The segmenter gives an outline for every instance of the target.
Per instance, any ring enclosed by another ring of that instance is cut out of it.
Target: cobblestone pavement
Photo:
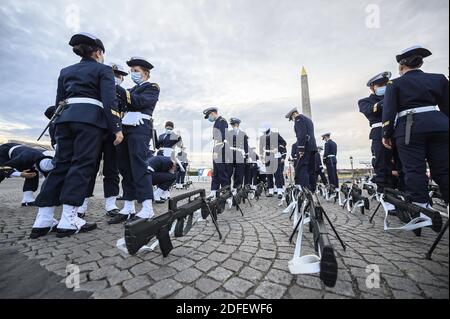
[[[211,221],[197,223],[186,237],[172,240],[175,248],[168,258],[163,259],[158,249],[154,252],[147,252],[133,257],[127,256],[115,248],[116,240],[123,236],[123,225],[108,226],[104,214],[100,183],[98,184],[96,197],[91,201],[88,220],[98,222],[97,231],[64,239],[58,239],[52,235],[33,241],[27,238],[35,216],[36,208],[18,208],[21,198],[21,185],[19,180],[8,180],[0,185],[0,248],[13,248],[38,262],[50,272],[64,277],[67,264],[79,265],[81,273],[81,290],[92,293],[92,298],[246,298],[250,299],[267,298],[301,299],[356,298],[449,298],[449,241],[447,233],[435,252],[432,262],[423,257],[437,235],[427,228],[420,239],[409,232],[387,233],[383,231],[382,213],[377,216],[373,224],[369,224],[367,215],[349,215],[336,205],[328,203],[322,203],[348,247],[345,253],[333,237],[331,238],[338,255],[339,270],[338,281],[335,288],[325,288],[317,275],[292,276],[288,271],[287,262],[293,257],[294,245],[287,242],[293,227],[287,215],[283,215],[275,200],[263,198],[260,202],[253,201],[253,208],[243,205],[244,217],[234,210],[226,212],[219,216],[219,225],[224,238],[220,241]],[[366,266],[376,264],[381,270],[380,288],[370,289],[366,286]],[[305,248],[312,247],[312,233],[306,232]],[[156,206],[159,213],[163,213],[165,206]],[[313,253],[312,248],[304,253]]]

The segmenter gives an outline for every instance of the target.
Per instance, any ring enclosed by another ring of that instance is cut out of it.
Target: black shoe
[[[267,194],[267,197],[271,198],[275,196],[272,194]]]
[[[157,204],[163,204],[167,201],[160,199],[162,200],[155,200],[154,203]]]
[[[62,238],[71,236],[77,233],[77,230],[62,229],[58,229],[56,230],[57,234],[56,236],[59,238]],[[97,228],[97,224],[95,223],[86,223],[86,224],[82,226],[79,232],[79,233],[83,233],[91,231],[96,229]]]
[[[324,284],[328,287],[334,287],[336,283],[337,279],[338,267],[336,258],[334,252],[333,247],[329,246],[325,246],[322,252],[322,256],[320,262],[320,277]]]
[[[134,214],[127,215],[121,214],[117,214],[117,215],[112,218],[112,219],[107,222],[111,225],[118,224],[122,223],[134,217],[136,215]]]
[[[24,207],[34,207],[36,206],[35,202],[29,202],[27,203],[22,203],[21,206]]]
[[[123,196],[119,196],[115,199],[118,201],[123,201],[124,200]]]
[[[32,239],[37,239],[45,236],[52,232],[56,232],[56,228],[57,226],[52,227],[54,228],[49,227],[45,228],[33,228],[31,231],[29,238]]]
[[[107,211],[106,214],[108,217],[114,217],[121,211],[118,209],[114,209],[110,211]]]
[[[87,213],[77,213],[78,218],[83,219],[85,218],[86,214]]]
[[[146,218],[142,218],[136,215],[135,215],[132,217],[127,221],[126,222],[125,224],[139,220],[145,219]]]
[[[278,195],[278,200],[282,200],[283,199],[283,195]]]

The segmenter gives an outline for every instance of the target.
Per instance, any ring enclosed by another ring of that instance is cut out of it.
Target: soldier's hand
[[[304,157],[305,153],[303,152],[299,152],[299,157],[300,159]]]
[[[398,171],[392,171],[392,176],[397,177],[399,177],[400,176]]]
[[[383,138],[382,142],[385,148],[386,148],[390,150],[392,150],[392,140],[389,138]]]
[[[122,131],[120,131],[115,134],[116,139],[115,137],[114,145],[116,146],[122,143],[122,142],[124,138]]]
[[[28,179],[30,179],[36,177],[36,172],[35,172],[31,170],[28,170],[21,172],[20,176],[23,178]]]

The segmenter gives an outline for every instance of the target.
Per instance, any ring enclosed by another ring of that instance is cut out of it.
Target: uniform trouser
[[[309,177],[310,168],[311,156],[311,152],[306,152],[302,158],[301,158],[296,161],[295,176],[295,180],[296,184],[306,188],[311,189],[310,176]]]
[[[244,184],[247,185],[256,185],[257,183],[257,176],[258,168],[256,164],[247,164],[249,163],[245,164],[245,179]]]
[[[229,170],[230,170],[229,175],[230,181],[232,176],[233,178],[233,188],[236,189],[242,186],[244,182],[245,176],[245,163],[230,163],[229,166]]]
[[[84,200],[88,195],[91,181],[96,172],[97,163],[102,144],[102,141],[105,130],[89,124],[69,122],[56,125],[56,137],[58,146],[56,151],[55,160],[55,167],[50,173],[42,185],[41,191],[36,200],[37,207],[51,207],[63,204],[77,207],[82,206]]]
[[[433,132],[435,133],[412,134],[409,146],[405,144],[405,136],[396,138],[396,144],[401,162],[405,178],[405,190],[412,198],[413,202],[423,203],[427,203],[429,199],[428,187],[429,181],[426,174],[427,164],[428,163],[432,179],[438,184],[444,200],[448,203],[449,197],[449,139],[448,132]]]
[[[315,175],[316,185],[320,176],[320,178],[322,183],[326,185],[328,184],[328,180],[324,172],[322,171],[324,170],[319,170],[321,171],[317,171],[316,170]]]
[[[317,181],[315,177],[315,163],[314,158],[315,160],[315,154],[313,153],[311,153],[311,155],[308,166],[308,174],[309,178],[310,190],[313,192],[315,192],[317,188]]]
[[[124,141],[118,146],[118,160],[119,170],[122,177],[123,199],[126,201],[131,201],[136,200],[141,203],[147,200],[153,200],[153,188],[151,174],[148,168],[148,147],[150,139],[150,135],[148,135],[137,133],[125,133]]]
[[[187,165],[183,164],[183,167],[184,171],[182,171],[178,164],[177,166],[177,170],[176,183],[179,184],[184,184],[185,182],[186,173]]]
[[[274,186],[279,189],[283,188],[284,184],[284,179],[283,175],[284,171],[284,161],[281,160],[283,159],[278,159],[278,164],[276,168],[276,170],[274,174],[267,174],[268,184],[268,188],[273,190]],[[274,182],[274,178],[275,180],[275,185]]]
[[[393,165],[392,160],[393,156],[393,152],[384,147],[381,140],[372,140],[372,154],[374,158],[372,162],[375,174],[375,176],[372,181],[377,184],[377,188],[380,193],[382,193],[385,187],[393,187],[393,175],[392,177]]]
[[[102,149],[98,159],[96,172],[98,172],[100,167],[101,161],[103,158],[103,167],[102,171],[103,175],[103,182],[104,198],[114,197],[119,195],[119,184],[120,182],[118,165],[117,160],[117,153],[116,148],[113,143],[114,139],[112,135],[108,134],[105,138],[103,142]],[[89,197],[93,196],[96,180],[96,175],[94,175],[91,181],[90,188]]]
[[[230,186],[229,169],[229,164],[225,163],[218,163],[214,162],[213,167],[213,172],[211,186],[211,190],[216,191],[224,187],[229,186]]]
[[[338,186],[339,188],[339,181],[337,173],[337,165],[336,167],[337,162],[335,158],[334,157],[332,158],[327,158],[325,162],[327,169],[328,179],[330,184],[337,188]]]
[[[176,179],[176,175],[172,173],[164,172],[154,172],[150,174],[152,179],[152,184],[165,191],[169,190],[172,185],[175,181]]]
[[[33,178],[29,179],[25,179],[23,187],[23,192],[25,192],[30,191],[35,192],[38,190],[39,184],[39,174],[40,173],[36,172],[36,176]]]

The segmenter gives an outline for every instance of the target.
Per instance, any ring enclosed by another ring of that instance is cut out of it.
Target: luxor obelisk
[[[309,91],[308,76],[305,68],[303,67],[302,66],[301,75],[301,79],[302,99],[302,113],[306,116],[312,119],[312,115],[310,98]]]

